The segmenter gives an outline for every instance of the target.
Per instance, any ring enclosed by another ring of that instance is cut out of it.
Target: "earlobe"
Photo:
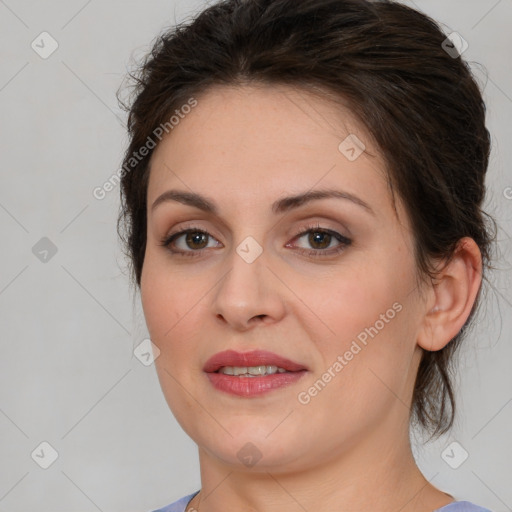
[[[459,333],[469,316],[479,290],[482,279],[482,263],[480,251],[475,241],[468,236],[460,240],[452,259],[441,269],[434,285],[432,287],[432,299],[425,308],[426,310],[417,340],[418,345],[429,351],[441,350]]]

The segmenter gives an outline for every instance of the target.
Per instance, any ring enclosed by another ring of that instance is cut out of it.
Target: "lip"
[[[203,372],[210,373],[217,372],[221,367],[230,366],[247,367],[264,365],[266,366],[273,365],[284,369],[290,372],[296,372],[308,369],[305,366],[268,351],[256,350],[242,353],[232,350],[227,350],[216,354],[209,359],[205,364],[203,368]]]
[[[230,350],[213,355],[206,363],[203,369],[212,385],[218,390],[230,394],[246,398],[258,396],[290,385],[296,382],[304,376],[308,370],[305,366],[271,352],[258,350],[242,353]],[[277,373],[263,376],[251,377],[233,376],[217,372],[221,367],[230,366],[248,367],[266,365],[271,365],[286,369],[287,373]]]

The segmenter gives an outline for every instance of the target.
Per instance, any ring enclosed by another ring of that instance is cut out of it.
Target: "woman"
[[[128,106],[130,142],[124,161],[119,232],[125,244],[155,353],[155,363],[163,393],[178,422],[199,447],[201,490],[163,508],[159,512],[247,510],[264,511],[362,510],[432,512],[486,511],[473,503],[456,499],[427,481],[415,463],[408,436],[413,425],[436,437],[450,430],[455,409],[450,373],[454,354],[474,316],[490,257],[493,236],[482,209],[490,144],[481,94],[459,52],[461,39],[447,38],[430,18],[396,2],[359,0],[225,0],[205,9],[197,18],[161,36],[138,73],[134,101]]]

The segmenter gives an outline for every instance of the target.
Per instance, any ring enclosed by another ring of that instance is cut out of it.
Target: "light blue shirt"
[[[467,501],[455,501],[432,512],[491,512],[490,510]],[[191,500],[199,491],[197,491],[178,500],[160,509],[151,512],[185,512],[186,507]]]

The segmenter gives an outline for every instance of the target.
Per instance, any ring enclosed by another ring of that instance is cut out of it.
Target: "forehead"
[[[188,114],[182,116],[178,123],[155,151],[155,158],[161,146],[165,146],[168,139],[175,139],[170,144],[175,146],[200,147],[222,154],[227,160],[235,147],[243,145],[246,150],[255,153],[261,149],[266,150],[258,154],[262,158],[276,158],[289,157],[302,149],[304,153],[314,150],[327,149],[331,155],[337,156],[339,143],[352,133],[357,135],[364,142],[366,149],[374,154],[378,153],[370,135],[341,101],[335,102],[303,90],[282,85],[276,86],[275,85],[218,86],[209,89],[196,98],[197,104]],[[195,155],[187,155],[189,160]],[[190,140],[193,133],[195,140]]]
[[[224,86],[211,89],[196,97],[197,105],[163,138],[152,155],[148,197],[148,205],[166,188],[177,187],[222,198],[224,193],[233,200],[235,195],[242,205],[258,199],[275,198],[294,191],[298,193],[317,187],[342,187],[347,191],[366,196],[367,200],[384,208],[389,200],[384,162],[371,136],[343,103],[335,103],[306,91],[284,86]]]

